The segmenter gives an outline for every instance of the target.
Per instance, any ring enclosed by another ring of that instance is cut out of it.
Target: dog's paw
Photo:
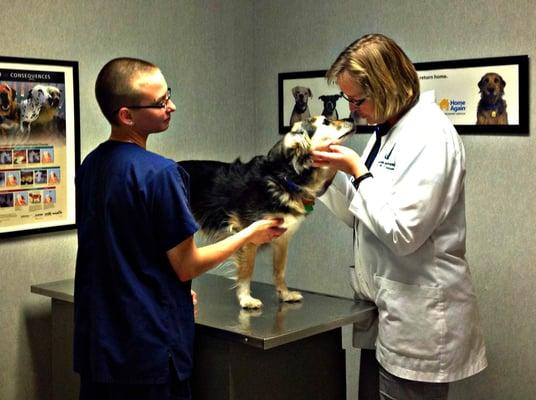
[[[240,306],[245,309],[258,309],[262,307],[262,302],[258,299],[254,298],[250,296],[243,296],[239,298]]]
[[[297,291],[288,291],[284,292],[279,292],[279,297],[281,301],[286,302],[297,302],[302,301],[303,297],[301,293]]]

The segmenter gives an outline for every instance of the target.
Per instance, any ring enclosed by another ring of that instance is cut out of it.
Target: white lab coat
[[[355,279],[351,279],[357,297],[373,301],[378,307],[378,334],[375,342],[377,359],[386,370],[399,377],[411,380],[430,382],[450,382],[476,374],[487,366],[485,348],[480,328],[478,311],[470,273],[465,257],[465,214],[464,195],[465,157],[463,145],[452,124],[435,103],[433,93],[422,93],[418,103],[406,113],[382,140],[382,146],[371,168],[373,176],[362,181],[357,193],[346,175],[338,171],[333,183],[320,200],[347,224],[355,229]],[[374,134],[363,152],[363,160],[367,156],[375,140]]]

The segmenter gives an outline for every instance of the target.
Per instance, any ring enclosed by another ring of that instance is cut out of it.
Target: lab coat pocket
[[[410,285],[375,276],[374,280],[377,288],[376,304],[379,312],[379,320],[378,345],[383,347],[395,356],[413,359],[428,360],[435,364],[434,360],[440,362],[438,354],[441,354],[446,333],[446,323],[444,315],[445,304],[443,291],[439,288],[417,285]]]

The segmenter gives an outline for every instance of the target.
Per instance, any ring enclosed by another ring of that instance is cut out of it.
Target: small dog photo
[[[46,204],[55,204],[56,202],[56,191],[53,189],[49,190],[45,190],[43,194],[43,203]]]
[[[0,150],[0,164],[4,165],[13,163],[12,151],[10,150]]]
[[[15,195],[15,205],[16,207],[27,206],[28,204],[28,196],[27,192],[19,192],[13,195]]]
[[[56,169],[49,169],[48,172],[48,184],[56,184],[60,183],[60,172],[59,168],[54,168]]]
[[[10,172],[6,172],[6,186],[9,187],[14,187],[19,185],[20,183],[20,171],[8,171]]]
[[[34,175],[33,171],[21,171],[21,185],[33,185],[34,181]]]
[[[42,200],[42,194],[39,192],[29,192],[28,194],[30,203],[33,204],[40,204]]]
[[[508,125],[508,117],[506,109],[507,107],[506,102],[503,98],[504,94],[504,90],[506,83],[500,74],[489,72],[484,74],[478,83],[480,98],[477,108],[477,125]]]
[[[34,173],[34,183],[37,184],[46,184],[47,180],[47,171],[45,170],[35,170]]]
[[[28,163],[40,163],[41,161],[41,153],[39,149],[29,149],[28,152]]]
[[[14,150],[13,153],[13,158],[14,164],[25,164],[27,161],[27,155],[26,150]]]
[[[0,208],[14,207],[13,206],[13,194],[11,193],[6,193],[4,194],[0,194]]]
[[[41,149],[41,163],[50,163],[54,162],[54,150],[51,146],[51,148],[47,148]]]

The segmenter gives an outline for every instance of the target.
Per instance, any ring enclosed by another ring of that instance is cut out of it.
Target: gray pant
[[[432,383],[413,381],[400,378],[393,375],[380,366],[375,357],[375,350],[369,349],[361,349],[360,373],[359,382],[359,400],[447,400],[449,387],[449,383]]]
[[[381,400],[447,400],[448,397],[449,383],[433,383],[413,381],[408,380],[397,377],[387,372],[381,365],[379,368],[379,391]]]

